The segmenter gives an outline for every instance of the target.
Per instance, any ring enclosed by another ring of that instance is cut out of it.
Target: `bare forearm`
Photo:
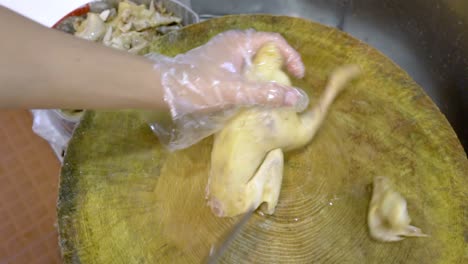
[[[163,95],[159,75],[153,68],[152,62],[142,57],[133,55],[74,37],[58,31],[46,28],[14,13],[4,7],[0,7],[0,33],[3,37],[0,46],[0,108],[70,108],[103,109],[130,108],[163,109],[167,107],[163,100]]]

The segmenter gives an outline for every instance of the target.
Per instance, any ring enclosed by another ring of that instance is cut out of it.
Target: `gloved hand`
[[[207,43],[184,54],[171,58],[153,54],[147,56],[156,62],[155,67],[160,73],[166,101],[170,109],[172,122],[157,122],[152,124],[153,130],[164,144],[171,150],[179,149],[187,147],[214,133],[222,127],[223,123],[233,116],[240,107],[247,107],[256,105],[278,107],[285,106],[294,107],[299,111],[305,110],[308,103],[308,96],[301,90],[296,88],[284,86],[273,82],[267,83],[248,82],[243,75],[243,69],[250,64],[253,57],[258,49],[267,42],[273,42],[277,44],[285,59],[288,71],[296,77],[301,78],[304,74],[304,66],[299,55],[286,41],[282,36],[276,33],[258,32],[252,30],[240,31],[235,30],[222,33],[214,37]]]

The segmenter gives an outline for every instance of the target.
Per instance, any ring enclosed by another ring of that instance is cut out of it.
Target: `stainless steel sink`
[[[192,0],[191,5],[194,11],[199,14],[201,20],[220,15],[244,13],[265,13],[286,15],[306,18],[327,25],[336,27],[366,42],[384,53],[409,73],[416,82],[421,85],[445,115],[455,130],[466,151],[468,146],[468,0],[359,0],[204,0]]]

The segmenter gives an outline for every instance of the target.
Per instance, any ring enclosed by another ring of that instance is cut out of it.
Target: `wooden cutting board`
[[[153,51],[173,56],[203,44],[216,34],[229,29],[254,28],[258,30],[279,32],[299,51],[306,66],[306,77],[301,80],[294,80],[294,85],[307,90],[313,105],[323,89],[329,73],[335,68],[346,63],[359,63],[365,73],[337,99],[315,139],[305,149],[287,153],[282,190],[275,215],[269,216],[255,215],[223,256],[222,263],[459,263],[467,259],[468,222],[467,217],[467,158],[452,128],[436,106],[418,85],[405,72],[375,49],[338,30],[300,18],[264,15],[237,15],[224,17],[189,26],[181,31],[167,35],[152,45]],[[237,219],[216,219],[205,204],[204,191],[208,177],[212,138],[208,138],[193,147],[173,153],[164,150],[138,111],[88,111],[73,136],[62,168],[58,209],[60,239],[65,263],[197,263],[208,254],[211,246]],[[412,223],[429,234],[430,238],[414,238],[395,243],[378,243],[370,238],[367,230],[366,216],[371,194],[370,185],[374,176],[387,175],[407,200]]]

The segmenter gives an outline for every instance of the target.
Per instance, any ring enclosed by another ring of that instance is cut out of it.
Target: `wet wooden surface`
[[[232,16],[197,24],[163,38],[153,46],[154,50],[171,56],[203,44],[214,34],[233,28],[253,28],[281,33],[302,54],[306,67],[306,78],[292,82],[307,91],[313,105],[323,89],[329,73],[336,67],[346,63],[358,63],[363,68],[364,76],[352,84],[335,102],[315,139],[304,149],[285,154],[285,169],[282,189],[276,213],[272,216],[254,216],[223,257],[222,263],[402,263],[460,263],[464,261],[467,244],[464,235],[467,229],[466,213],[468,163],[464,152],[452,128],[423,90],[402,70],[376,50],[342,32],[303,19],[266,16]],[[59,200],[59,221],[62,247],[67,263],[197,263],[208,253],[211,246],[233,223],[235,219],[221,219],[213,216],[204,199],[204,191],[208,178],[212,138],[207,139],[188,149],[174,153],[165,152],[137,111],[120,111],[116,112],[87,112],[70,145],[61,177]],[[408,239],[398,243],[385,244],[372,241],[367,232],[366,217],[370,196],[369,184],[378,175],[388,176],[408,201],[409,212],[414,224],[429,234],[430,238]]]

